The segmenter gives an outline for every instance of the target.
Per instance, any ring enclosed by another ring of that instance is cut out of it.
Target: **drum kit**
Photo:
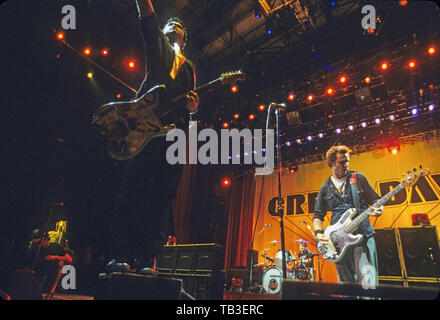
[[[269,242],[274,245],[263,250],[262,256],[264,257],[262,285],[261,291],[271,294],[277,294],[280,292],[283,279],[282,264],[282,249],[278,250],[275,255],[271,256],[266,253],[273,248],[277,244],[281,241],[274,240]],[[285,255],[287,279],[290,279],[306,281],[310,281],[314,279],[313,270],[313,264],[310,266],[303,262],[303,259],[298,259],[295,253],[294,256],[291,251],[286,249]],[[309,241],[291,239],[291,241],[307,242]],[[313,254],[314,257],[317,254]]]

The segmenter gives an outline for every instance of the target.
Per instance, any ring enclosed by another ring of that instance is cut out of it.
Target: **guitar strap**
[[[355,206],[358,212],[359,214],[360,212],[360,207],[359,190],[357,184],[357,179],[356,172],[352,172],[352,174],[350,178],[350,182],[353,199]]]

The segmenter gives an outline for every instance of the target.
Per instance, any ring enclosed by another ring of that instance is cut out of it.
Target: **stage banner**
[[[379,195],[383,196],[400,183],[402,174],[421,165],[425,168],[429,168],[430,172],[428,176],[421,177],[415,185],[402,191],[389,201],[385,207],[383,214],[378,218],[370,217],[371,222],[375,229],[403,227],[413,226],[412,215],[418,213],[427,214],[434,226],[440,221],[440,194],[440,141],[435,139],[430,141],[422,141],[400,146],[400,151],[396,154],[391,154],[386,148],[364,153],[351,155],[349,169],[362,172]],[[293,254],[299,252],[299,239],[308,240],[308,247],[313,253],[317,253],[316,242],[313,233],[313,217],[315,201],[320,187],[332,173],[325,160],[323,161],[300,165],[295,173],[291,174],[287,168],[282,169],[281,190],[285,205],[285,214],[284,218],[286,247]],[[253,248],[259,252],[259,263],[266,261],[271,264],[271,260],[263,258],[265,254],[274,261],[278,250],[281,250],[279,217],[276,216],[276,204],[278,193],[278,180],[276,170],[269,176],[255,176],[256,182],[253,224],[256,237]],[[319,265],[323,282],[337,282],[335,265],[319,257]],[[325,217],[324,228],[330,224],[331,212]],[[315,270],[318,269],[318,256],[314,257]],[[320,273],[316,270],[316,279]]]

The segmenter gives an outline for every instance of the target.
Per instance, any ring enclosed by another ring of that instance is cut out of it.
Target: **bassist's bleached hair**
[[[346,154],[346,153],[350,153],[351,151],[347,146],[343,145],[339,145],[337,146],[333,146],[328,150],[326,154],[326,159],[327,163],[331,168],[331,164],[335,161],[336,161],[337,155],[337,153]]]

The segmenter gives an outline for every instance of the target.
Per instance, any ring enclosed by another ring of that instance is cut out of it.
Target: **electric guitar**
[[[131,101],[123,102],[113,102],[100,106],[92,118],[92,124],[104,138],[106,149],[112,158],[119,160],[126,160],[138,154],[148,143],[153,136],[164,134],[173,127],[167,127],[162,124],[161,119],[172,111],[180,101],[185,99],[186,93],[173,98],[167,103],[161,103],[160,96],[166,88],[164,85],[158,85],[151,89],[141,97]],[[243,80],[245,76],[241,71],[224,73],[220,77],[193,90],[198,94],[220,85],[225,85],[234,83],[239,80]]]
[[[371,206],[352,220],[357,211],[355,208],[348,209],[335,224],[327,227],[323,230],[324,234],[328,237],[329,240],[325,248],[319,241],[317,246],[318,250],[323,256],[327,260],[331,262],[337,262],[341,260],[348,248],[359,243],[362,240],[363,236],[359,234],[355,235],[352,234],[364,220],[367,220],[374,208],[379,208],[385,204],[395,195],[405,187],[416,183],[420,176],[430,174],[428,169],[423,170],[421,165],[419,170],[408,171],[405,179],[405,174],[403,174],[404,177],[401,181],[401,183]]]

